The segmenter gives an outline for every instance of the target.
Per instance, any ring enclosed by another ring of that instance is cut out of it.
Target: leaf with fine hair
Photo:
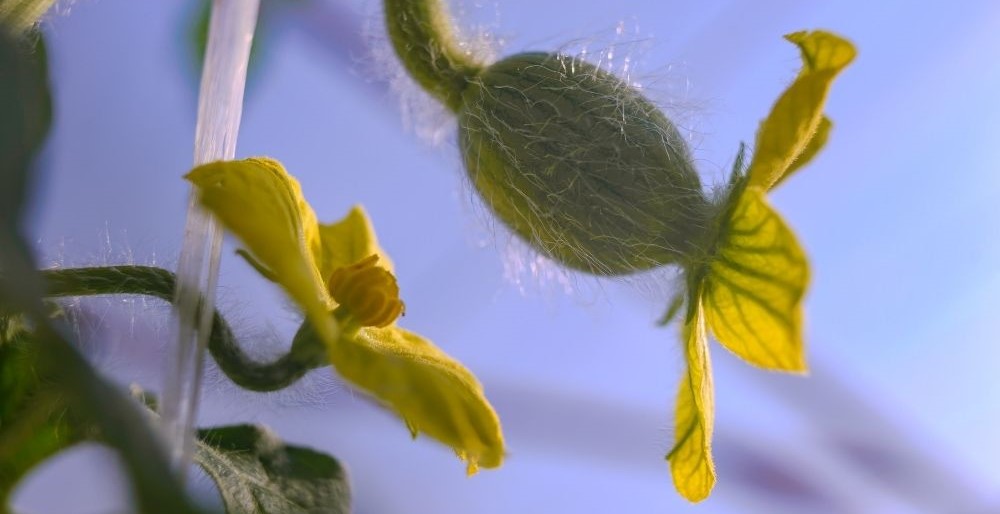
[[[277,436],[264,427],[244,424],[198,430],[195,460],[217,485],[228,513],[280,514],[349,514],[351,505],[350,487],[346,471],[337,460],[330,456],[308,448],[284,444]]]

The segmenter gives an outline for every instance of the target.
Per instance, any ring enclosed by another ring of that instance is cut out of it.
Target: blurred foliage
[[[39,347],[34,335],[27,328],[20,317],[0,315],[0,323],[6,330],[0,331],[0,418],[0,505],[6,504],[16,482],[36,465],[55,453],[79,441],[88,428],[67,409],[64,399],[57,388],[52,386],[52,377],[46,376],[40,366]]]
[[[21,37],[0,31],[0,108],[0,171],[5,187],[0,188],[0,221],[6,225],[13,223],[19,215],[28,187],[30,161],[42,144],[51,124],[52,112],[47,66],[47,56],[44,42],[40,34],[31,34]],[[12,225],[4,228],[13,229]]]
[[[119,451],[132,484],[137,508],[142,513],[193,514],[205,512],[190,501],[168,463],[167,457],[153,427],[153,416],[114,384],[107,381],[77,352],[69,327],[54,304],[43,301],[44,283],[35,270],[32,253],[21,234],[21,219],[29,196],[33,161],[50,128],[52,116],[44,41],[40,33],[21,34],[0,30],[0,277],[0,513],[8,510],[7,500],[20,479],[37,464],[82,439],[105,442]],[[276,438],[258,427],[240,426],[203,431],[199,459],[219,485],[229,512],[281,513],[349,511],[350,494],[342,467],[333,458],[308,449],[284,445]]]

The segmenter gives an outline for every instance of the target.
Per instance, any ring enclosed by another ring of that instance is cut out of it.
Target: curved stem
[[[481,72],[483,65],[456,42],[452,28],[452,23],[442,0],[385,0],[384,6],[387,29],[395,51],[409,73],[424,89],[437,98],[451,110],[456,113],[462,105],[462,94],[471,79]]]
[[[280,390],[295,382],[311,370],[329,364],[322,359],[323,352],[299,350],[293,347],[292,351],[272,362],[262,363],[247,355],[239,345],[231,329],[219,312],[215,310],[212,328],[208,342],[208,349],[222,371],[236,384],[247,389],[262,392]],[[133,294],[152,296],[169,302],[173,299],[176,282],[175,274],[160,268],[144,266],[109,266],[99,267],[44,270],[40,273],[46,283],[47,295],[52,297]]]

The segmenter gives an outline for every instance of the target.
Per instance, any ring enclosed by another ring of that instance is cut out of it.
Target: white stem
[[[164,388],[160,408],[163,430],[176,470],[182,477],[191,460],[193,429],[199,401],[204,351],[211,328],[222,238],[222,233],[215,220],[198,205],[196,192],[192,191],[189,202],[184,238],[177,273],[178,279],[174,305],[177,341],[176,353],[167,359]],[[259,8],[259,0],[214,0],[199,95],[194,157],[194,165],[234,158],[241,116],[248,60]]]

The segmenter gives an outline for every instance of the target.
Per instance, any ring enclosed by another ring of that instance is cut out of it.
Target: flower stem
[[[207,342],[208,349],[222,371],[237,385],[250,390],[263,392],[280,390],[292,384],[313,369],[327,365],[323,352],[308,351],[304,348],[296,349],[271,362],[263,363],[247,355],[243,350],[225,319],[215,310],[213,317],[212,329]],[[151,296],[170,302],[173,298],[176,285],[175,276],[169,271],[161,268],[142,266],[109,266],[99,267],[45,270],[41,274],[46,283],[46,294],[51,297],[133,294]]]
[[[464,49],[455,37],[450,17],[442,0],[385,0],[384,6],[387,29],[395,51],[409,73],[425,90],[440,100],[453,112],[457,112],[462,103],[462,94],[470,80],[481,72],[483,66],[468,49]]]

